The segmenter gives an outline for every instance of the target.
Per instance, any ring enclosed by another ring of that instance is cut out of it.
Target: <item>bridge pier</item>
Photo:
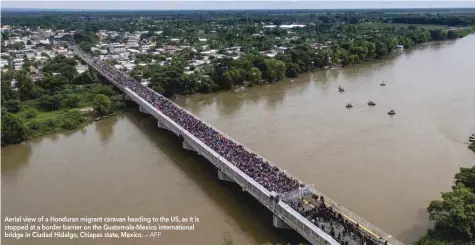
[[[158,128],[166,130],[170,130],[166,127],[166,125],[157,120],[157,124]]]
[[[142,113],[149,114],[145,109],[140,106],[139,107],[139,111]]]
[[[219,179],[223,181],[234,182],[233,180],[222,171],[218,169],[218,179]]]
[[[182,143],[182,144],[183,149],[190,150],[188,151],[193,151],[197,152],[187,141],[183,140]]]
[[[275,215],[273,215],[273,223],[274,227],[282,229],[291,229],[291,228],[287,223],[277,216]]]

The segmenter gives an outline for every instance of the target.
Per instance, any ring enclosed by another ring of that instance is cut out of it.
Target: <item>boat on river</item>
[[[340,92],[344,92],[345,91],[340,85],[338,88],[339,93]]]
[[[390,110],[388,113],[388,115],[394,115],[397,113],[393,110]]]
[[[374,101],[369,101],[367,104],[370,106],[375,106],[376,105]]]
[[[473,134],[469,137],[469,141],[471,142],[475,142],[475,134]]]
[[[380,84],[380,86],[386,86],[386,85],[383,80]]]
[[[349,102],[346,106],[346,108],[352,108],[354,106],[350,103]]]

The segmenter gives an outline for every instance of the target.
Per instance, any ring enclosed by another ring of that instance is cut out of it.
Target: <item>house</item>
[[[179,44],[181,40],[177,38],[173,38],[169,40],[169,44],[174,44],[175,45]]]
[[[16,86],[18,82],[14,79],[10,81],[10,84],[14,91],[15,89],[15,91],[19,89],[16,87]]]
[[[0,63],[0,67],[8,67],[9,63],[8,60],[1,60]]]
[[[63,47],[59,47],[61,48],[56,49],[56,53],[59,55],[67,55],[68,51],[69,50]]]
[[[78,65],[75,67],[78,73],[79,74],[80,74],[88,70],[88,67],[85,65]]]
[[[287,29],[289,29],[297,27],[304,27],[307,25],[299,24],[292,24],[290,25],[280,25],[280,28]]]
[[[212,50],[202,51],[201,54],[206,55],[210,55],[215,54],[219,51],[214,49]]]
[[[289,48],[282,46],[278,46],[280,47],[276,47],[276,51],[279,52],[284,52]]]
[[[117,43],[113,43],[109,45],[109,51],[113,54],[121,53],[126,51],[126,46],[123,44]]]
[[[29,72],[35,74],[39,73],[38,72],[38,69],[33,66],[29,66],[31,67],[28,67]]]
[[[270,53],[266,54],[266,56],[272,58],[276,56],[276,53]]]
[[[33,49],[25,49],[21,50],[15,50],[14,53],[16,58],[23,58],[25,56],[28,58],[30,58],[34,56],[35,56],[35,50]]]

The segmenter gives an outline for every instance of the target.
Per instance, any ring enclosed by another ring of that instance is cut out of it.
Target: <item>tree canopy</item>
[[[442,193],[442,200],[438,200],[432,201],[427,209],[430,215],[430,219],[436,223],[434,229],[429,230],[427,234],[415,243],[419,245],[440,244],[454,245],[475,240],[475,166],[468,168],[461,168],[459,173],[455,174],[455,184],[452,188],[452,191]]]

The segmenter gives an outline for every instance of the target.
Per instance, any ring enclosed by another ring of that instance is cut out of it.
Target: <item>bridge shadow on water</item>
[[[217,170],[212,163],[208,162],[205,158],[191,151],[183,150],[180,139],[171,132],[158,128],[156,119],[149,115],[143,114],[137,110],[128,112],[126,116],[143,132],[146,137],[170,157],[175,164],[182,170],[184,174],[203,190],[211,201],[220,206],[222,211],[234,220],[241,228],[228,234],[215,234],[223,237],[230,236],[231,238],[240,233],[246,233],[255,240],[256,244],[261,244],[267,241],[274,243],[288,244],[296,244],[300,243],[309,244],[305,239],[296,232],[292,230],[276,229],[272,223],[272,214],[267,208],[262,205],[248,193],[243,191],[237,184],[219,180],[217,176]]]

